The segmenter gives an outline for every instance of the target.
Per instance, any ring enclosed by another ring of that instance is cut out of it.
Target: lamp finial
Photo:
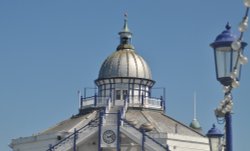
[[[231,29],[231,26],[229,22],[228,21],[225,27],[228,31],[229,30]]]

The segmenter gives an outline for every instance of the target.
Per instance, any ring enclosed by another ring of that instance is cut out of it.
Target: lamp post
[[[215,124],[213,124],[213,127],[208,131],[207,136],[209,138],[210,150],[211,151],[222,151],[222,144],[221,146],[222,139],[221,139],[223,135],[220,130],[216,128]]]
[[[215,41],[211,44],[210,45],[214,50],[215,67],[216,71],[216,77],[219,82],[224,86],[224,100],[220,103],[219,107],[215,110],[215,114],[217,118],[221,118],[224,119],[225,123],[226,143],[226,151],[232,151],[232,120],[231,115],[233,104],[231,92],[233,88],[239,87],[239,83],[241,71],[241,65],[247,62],[247,58],[243,55],[243,51],[247,43],[241,41],[242,36],[239,38],[232,34],[230,25],[228,23],[226,26],[226,30],[225,30],[220,34],[216,37]]]
[[[229,24],[226,25],[226,30],[216,37],[215,41],[210,45],[214,50],[215,67],[216,71],[216,77],[219,82],[224,86],[224,100],[222,100],[218,108],[215,109],[215,114],[217,118],[222,118],[225,123],[226,142],[225,146],[227,151],[233,151],[232,142],[232,119],[231,115],[233,104],[231,92],[233,88],[239,87],[239,83],[241,71],[241,65],[246,64],[248,61],[247,57],[243,56],[243,51],[247,43],[242,41],[244,33],[248,27],[248,16],[250,5],[250,0],[244,0],[244,4],[246,8],[246,10],[243,18],[239,25],[238,29],[240,33],[240,35],[238,38],[232,34],[230,30],[231,28]],[[213,144],[210,144],[210,148],[211,146]],[[212,135],[208,135],[208,137],[210,136]]]

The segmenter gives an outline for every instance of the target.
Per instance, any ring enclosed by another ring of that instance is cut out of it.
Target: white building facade
[[[123,30],[119,32],[120,38],[120,43],[117,48],[103,63],[100,69],[98,78],[94,81],[98,89],[97,93],[89,97],[81,97],[80,102],[79,113],[71,118],[67,119],[44,131],[31,136],[13,139],[10,146],[14,151],[171,151],[209,151],[208,138],[201,133],[199,127],[195,127],[193,123],[191,127],[185,125],[178,121],[166,115],[165,97],[161,96],[157,98],[152,98],[152,89],[155,82],[152,78],[151,71],[147,63],[141,56],[137,54],[135,49],[131,42],[132,34],[128,28],[127,17],[125,20]]]

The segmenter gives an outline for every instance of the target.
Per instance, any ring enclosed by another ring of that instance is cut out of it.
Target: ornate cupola
[[[103,63],[100,69],[98,78],[95,82],[98,88],[98,92],[97,96],[101,99],[111,98],[113,105],[122,105],[125,99],[129,102],[129,106],[138,107],[156,107],[163,110],[163,104],[159,99],[157,104],[153,101],[154,105],[151,103],[150,105],[151,90],[152,86],[154,85],[155,81],[152,80],[151,70],[146,62],[141,56],[137,54],[134,47],[131,43],[132,38],[132,34],[128,27],[128,19],[126,14],[125,16],[123,30],[119,32],[120,39],[120,43],[117,48],[116,51],[111,54]]]
[[[152,83],[154,83],[152,80],[151,71],[149,67],[143,58],[135,52],[135,48],[134,47],[131,43],[132,38],[132,34],[129,29],[127,21],[128,21],[127,17],[125,16],[123,29],[120,33],[119,31],[120,39],[120,43],[117,48],[116,51],[111,54],[103,63],[99,72],[99,76],[97,80],[109,78],[114,78],[121,77],[126,78],[124,77],[137,78],[148,79],[152,81]]]

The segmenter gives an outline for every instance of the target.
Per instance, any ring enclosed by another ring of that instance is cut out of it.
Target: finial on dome
[[[128,26],[128,16],[126,12],[124,15],[124,24],[123,28],[121,32],[119,32],[120,38],[120,44],[130,44],[131,42],[132,34],[129,29]]]
[[[123,31],[125,32],[129,32],[128,23],[128,14],[126,13],[124,13],[124,24]]]

